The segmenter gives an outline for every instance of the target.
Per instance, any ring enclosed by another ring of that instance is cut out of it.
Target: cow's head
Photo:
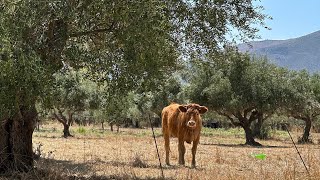
[[[201,125],[201,119],[200,114],[205,114],[203,113],[207,112],[208,108],[204,106],[201,106],[197,104],[190,104],[186,105],[181,105],[179,106],[179,110],[184,113],[186,113],[186,119],[184,119],[186,124],[185,125],[190,128],[193,129],[194,129],[198,126]]]

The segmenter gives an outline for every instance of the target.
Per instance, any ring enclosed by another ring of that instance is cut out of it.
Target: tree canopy
[[[219,114],[228,118],[234,125],[243,127],[246,133],[246,144],[254,145],[259,144],[254,141],[251,127],[251,123],[259,119],[262,120],[270,116],[283,105],[284,97],[285,93],[284,86],[281,84],[285,82],[284,76],[286,72],[262,59],[253,59],[247,54],[242,54],[229,48],[222,57],[225,62],[220,64],[209,59],[206,64],[200,63],[199,65],[195,64],[194,74],[188,89],[190,98],[194,101],[204,104]]]
[[[290,87],[291,87],[287,105],[282,109],[284,109],[283,113],[290,117],[301,120],[305,121],[306,126],[305,127],[303,135],[298,141],[304,143],[312,142],[309,136],[312,124],[320,114],[320,78],[319,74],[315,74],[311,75],[305,71],[301,71],[299,72],[291,72],[289,77],[290,79]]]

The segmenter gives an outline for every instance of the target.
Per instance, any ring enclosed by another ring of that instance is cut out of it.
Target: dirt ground
[[[165,179],[197,179],[201,180],[208,179],[314,179],[320,179],[320,149],[318,144],[298,145],[298,149],[304,161],[309,172],[309,175],[290,139],[288,135],[277,136],[272,140],[258,140],[264,147],[253,147],[242,145],[244,141],[243,135],[234,130],[234,133],[226,133],[227,130],[204,129],[208,134],[202,136],[198,148],[196,158],[197,167],[195,169],[191,168],[191,145],[186,144],[186,166],[178,166],[178,153],[177,140],[172,138],[170,143],[171,151],[170,156],[171,166],[166,166],[164,160],[165,155],[164,150],[164,143],[161,133],[161,129],[156,128],[156,139],[158,146]],[[39,131],[34,133],[33,143],[35,148],[41,153],[40,158],[35,164],[40,168],[49,168],[69,177],[78,177],[90,179],[162,179],[161,170],[151,129],[123,129],[118,133],[107,130],[103,131],[96,127],[72,127],[73,138],[62,138],[61,128],[58,123],[57,125],[43,126]],[[265,154],[266,158],[263,160],[255,157],[256,154]],[[298,137],[298,132],[291,132],[295,141]],[[319,135],[313,133],[313,139],[316,140]]]

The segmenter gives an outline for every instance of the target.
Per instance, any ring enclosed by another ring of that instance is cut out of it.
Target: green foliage
[[[292,72],[290,75],[291,88],[290,101],[288,101],[288,105],[286,109],[288,114],[298,119],[308,116],[311,114],[312,118],[317,117],[320,113],[320,79],[318,74],[311,75],[305,71],[301,71],[299,72]]]
[[[280,84],[283,83],[283,78],[284,74],[281,69],[269,63],[264,59],[251,59],[249,55],[231,51],[226,51],[223,57],[226,63],[222,64],[214,63],[215,60],[209,59],[207,64],[196,64],[197,68],[195,71],[188,90],[191,99],[197,102],[208,105],[210,107],[219,112],[229,112],[231,113],[240,110],[254,108],[261,111],[268,112],[274,112],[282,103],[284,93]]]
[[[52,86],[50,97],[47,97],[48,100],[50,98],[49,104],[44,104],[49,108],[57,108],[58,110],[72,112],[72,113],[79,112],[92,109],[96,109],[100,106],[101,100],[99,95],[102,93],[101,90],[96,83],[85,78],[84,73],[80,71],[76,71],[66,68],[62,70],[58,73],[54,74],[55,79],[54,86]]]
[[[89,97],[88,93],[84,87],[82,86],[81,81],[82,80],[78,72],[70,70],[65,70],[67,71],[60,73],[62,74],[55,74],[56,80],[54,88],[53,96],[55,103],[54,101],[54,106],[61,108],[66,108],[75,111],[81,111],[85,110],[86,101]]]
[[[286,71],[272,64],[268,63],[266,59],[256,59],[249,56],[249,54],[242,54],[232,48],[229,48],[222,52],[220,56],[207,56],[207,62],[203,63],[198,60],[194,60],[194,65],[193,74],[188,89],[188,93],[191,100],[207,106],[212,110],[229,119],[233,125],[243,127],[246,134],[246,144],[253,145],[262,145],[254,141],[254,137],[260,130],[260,124],[277,110],[285,105],[286,97]],[[252,132],[251,125],[255,121],[260,122],[254,132]]]
[[[234,0],[230,1],[218,1],[214,0],[204,1],[187,1],[180,0],[176,1],[166,1],[169,14],[173,20],[173,28],[175,40],[180,44],[181,49],[188,52],[187,56],[194,53],[204,54],[208,52],[214,52],[228,43],[227,37],[231,31],[239,33],[238,39],[245,41],[249,38],[250,39],[256,37],[257,30],[256,25],[263,25],[263,20],[268,17],[261,13],[262,7],[256,7],[253,5],[251,0],[247,1],[238,1]],[[232,37],[237,37],[234,33]]]
[[[268,139],[272,138],[272,130],[270,126],[266,123],[263,123],[260,130],[260,133],[257,138],[262,139]]]
[[[178,74],[171,75],[173,76],[167,78],[163,83],[158,86],[158,90],[156,91],[151,92],[151,95],[149,100],[151,101],[150,109],[159,116],[160,116],[162,109],[166,106],[173,102],[181,103],[185,102],[184,98],[182,94],[183,93],[182,88],[183,88],[182,81]]]
[[[132,96],[129,94],[123,93],[125,94],[121,94],[121,92],[118,92],[117,95],[113,96],[115,95],[106,96],[104,102],[104,103],[101,108],[106,117],[106,121],[110,123],[120,125],[124,123],[127,120],[128,116],[128,111],[133,105]]]
[[[82,134],[86,134],[86,129],[85,128],[80,126],[76,131],[78,133]]]
[[[14,99],[20,104],[29,102],[33,105],[39,96],[45,101],[44,93],[52,80],[52,75],[63,67],[63,62],[77,69],[86,67],[91,78],[108,81],[108,92],[127,91],[138,88],[148,91],[157,87],[158,83],[157,79],[164,79],[169,74],[176,70],[180,55],[194,51],[198,53],[204,53],[218,49],[227,41],[226,35],[234,28],[240,32],[242,38],[253,38],[256,34],[256,29],[253,25],[262,23],[266,16],[261,13],[261,7],[254,7],[251,1],[234,1],[230,2],[218,1],[199,1],[194,2],[182,1],[126,1],[122,0],[114,1],[75,1],[71,0],[63,1],[35,1],[31,0],[17,1],[3,0],[0,4],[1,11],[0,16],[0,38],[1,98],[1,111],[8,113],[13,110],[17,103]]]
[[[21,49],[17,48],[13,51],[14,47],[9,47],[13,49],[8,49],[6,56],[2,61],[0,58],[0,114],[1,118],[6,117],[10,117],[17,112],[20,107],[28,107],[34,104],[38,96],[45,95],[49,83],[50,85],[50,80],[47,75],[42,63],[39,59],[32,55],[23,54]]]
[[[237,128],[228,128],[230,129],[220,128],[215,129],[213,128],[209,128],[204,127],[201,131],[201,135],[204,136],[211,137],[209,136],[215,137],[213,136],[228,137],[237,137],[245,135],[243,129]]]

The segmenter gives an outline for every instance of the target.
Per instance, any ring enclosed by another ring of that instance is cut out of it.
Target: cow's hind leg
[[[184,141],[179,139],[178,145],[179,159],[179,164],[181,165],[185,165],[185,163],[184,156],[186,151],[184,143]]]
[[[169,166],[170,165],[169,160],[170,145],[170,135],[168,134],[164,134],[165,146],[166,155],[166,159],[165,160],[167,165]]]

